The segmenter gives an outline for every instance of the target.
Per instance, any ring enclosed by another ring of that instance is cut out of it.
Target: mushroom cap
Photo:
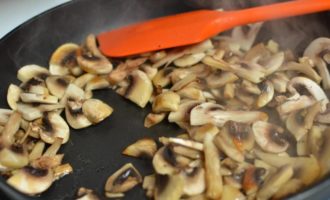
[[[17,73],[17,78],[24,83],[35,77],[43,79],[47,77],[49,74],[49,73],[48,69],[45,68],[38,65],[31,64],[33,65],[26,65],[20,68]]]
[[[263,150],[274,153],[278,153],[286,151],[289,146],[289,142],[282,136],[283,132],[283,129],[273,124],[266,122],[262,121],[258,121],[254,123],[253,122],[252,128],[255,138],[255,139],[257,143]]]
[[[19,191],[25,194],[31,195],[35,195],[43,192],[48,189],[51,185],[53,181],[53,172],[49,169],[39,169],[28,166],[23,168],[18,171],[12,176],[7,180],[7,183]]]

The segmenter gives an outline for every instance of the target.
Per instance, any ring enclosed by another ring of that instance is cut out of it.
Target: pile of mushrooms
[[[147,197],[158,200],[197,199],[253,200],[280,199],[298,192],[315,182],[330,171],[329,127],[330,119],[329,100],[325,92],[329,88],[330,78],[327,66],[330,62],[330,39],[320,38],[313,41],[306,49],[303,57],[297,57],[289,50],[281,50],[279,44],[272,40],[265,43],[253,44],[262,23],[249,25],[247,32],[241,26],[234,29],[231,36],[218,36],[198,44],[182,48],[143,54],[138,57],[128,58],[119,64],[108,76],[111,86],[118,93],[143,108],[150,102],[152,110],[145,118],[144,125],[148,128],[154,126],[167,118],[169,122],[175,123],[185,131],[176,137],[159,137],[160,146],[151,138],[140,139],[123,150],[123,155],[151,160],[155,172],[144,177],[142,185]],[[123,192],[140,183],[140,175],[130,163],[130,168],[126,165],[108,178],[105,188],[106,197],[121,197]],[[114,185],[115,179],[121,179],[122,186]],[[133,172],[129,175],[128,168]]]
[[[73,168],[68,164],[62,164],[63,154],[57,154],[60,147],[68,141],[70,128],[79,129],[101,122],[111,114],[113,109],[102,101],[93,98],[93,90],[110,88],[142,108],[150,104],[152,111],[145,117],[144,126],[149,128],[167,119],[184,130],[181,135],[158,138],[158,142],[151,138],[143,138],[128,146],[123,150],[122,155],[149,160],[153,164],[154,173],[143,177],[131,163],[125,164],[107,179],[104,189],[107,198],[121,198],[128,191],[141,183],[147,197],[159,200],[187,200],[200,199],[253,200],[280,199],[298,192],[317,181],[330,171],[330,102],[325,92],[330,88],[330,76],[327,66],[330,62],[330,38],[317,38],[306,48],[303,57],[297,57],[289,50],[282,50],[277,42],[270,40],[265,43],[254,44],[262,23],[249,25],[246,30],[240,27],[233,29],[231,36],[220,35],[195,45],[148,53],[115,60],[103,56],[99,50],[94,36],[90,34],[81,46],[71,43],[63,44],[52,54],[48,69],[35,65],[28,65],[21,68],[17,76],[22,83],[18,85],[11,84],[8,89],[7,101],[10,109],[0,109],[0,169],[10,185],[27,195],[37,195],[49,188],[54,181],[71,172]],[[100,199],[95,192],[86,188],[79,188],[77,199],[91,200]]]
[[[69,163],[62,164],[63,154],[57,154],[61,146],[69,141],[70,133],[70,127],[74,129],[81,129],[100,122],[106,118],[112,113],[113,109],[101,100],[92,98],[92,91],[96,89],[105,88],[109,86],[104,74],[113,68],[111,64],[105,57],[101,56],[96,46],[96,39],[90,35],[82,47],[71,43],[60,46],[52,55],[50,59],[49,69],[36,65],[26,65],[18,70],[17,77],[21,81],[20,85],[10,84],[7,94],[7,101],[10,109],[0,109],[0,173],[7,178],[7,183],[22,193],[33,196],[42,193],[50,187],[53,182],[74,171]]]

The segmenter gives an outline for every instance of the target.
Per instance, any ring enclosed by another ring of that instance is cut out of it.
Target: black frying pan
[[[0,42],[0,107],[7,107],[5,96],[9,83],[17,83],[16,72],[23,65],[35,63],[46,67],[51,54],[60,44],[67,42],[81,43],[89,33],[97,33],[137,21],[177,13],[212,5],[209,1],[179,0],[82,0],[80,1],[73,1],[58,7],[36,17],[20,26],[3,38]],[[49,200],[74,199],[77,189],[82,186],[93,189],[102,195],[104,184],[108,176],[124,164],[131,161],[144,175],[151,174],[152,168],[149,161],[143,161],[122,156],[121,151],[129,144],[142,137],[148,136],[155,138],[161,135],[173,135],[181,131],[177,127],[165,122],[150,129],[143,128],[143,119],[150,109],[141,109],[110,90],[95,92],[96,97],[100,98],[110,104],[115,110],[111,117],[99,124],[79,131],[72,130],[70,141],[60,149],[65,153],[64,162],[70,162],[74,169],[74,173],[54,183],[52,187],[39,197],[27,197],[7,186],[4,179],[0,177],[0,189],[1,193],[0,199],[45,199]],[[284,47],[293,49],[297,52],[301,52],[312,39],[321,36],[330,36],[330,13],[322,13],[317,15],[312,15],[267,23],[263,28],[259,40],[263,41],[272,37]],[[330,176],[324,179],[304,192],[292,197],[292,199],[316,199],[324,200],[330,197]],[[146,199],[140,186],[136,188],[126,194],[125,199]],[[216,4],[229,8],[237,6],[230,1],[217,1]],[[238,6],[247,6],[242,3]]]

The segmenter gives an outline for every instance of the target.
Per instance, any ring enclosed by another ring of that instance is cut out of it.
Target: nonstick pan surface
[[[32,19],[20,26],[3,38],[0,42],[0,107],[7,108],[6,97],[7,89],[10,83],[17,83],[16,72],[22,66],[28,64],[36,64],[47,67],[51,53],[60,45],[67,42],[81,43],[88,34],[92,33],[96,34],[103,31],[146,19],[197,9],[206,4],[195,3],[191,0],[81,0],[79,1],[72,1],[40,15]],[[17,200],[44,199],[50,200],[73,199],[79,187],[85,187],[95,190],[102,196],[104,184],[109,175],[127,162],[131,162],[145,175],[152,173],[152,167],[149,161],[138,160],[120,155],[123,148],[140,138],[145,137],[157,138],[161,135],[170,136],[180,132],[179,128],[166,122],[149,129],[143,128],[143,121],[150,108],[141,109],[110,90],[95,91],[95,96],[105,101],[114,108],[114,113],[100,124],[81,130],[71,130],[71,137],[69,142],[61,147],[61,152],[65,153],[64,163],[69,162],[73,167],[74,173],[56,181],[50,189],[38,197],[28,197],[7,186],[4,179],[0,177],[0,192],[9,197],[0,197],[0,199],[13,199]],[[290,48],[297,52],[301,52],[312,39],[321,36],[330,36],[330,13],[321,13],[321,14],[299,17],[267,23],[263,28],[259,40],[263,41],[272,38],[286,48]],[[314,186],[302,193],[291,198],[293,199],[316,199],[324,200],[330,198],[330,178],[328,176]],[[125,199],[133,200],[146,199],[144,192],[139,186],[126,194]]]

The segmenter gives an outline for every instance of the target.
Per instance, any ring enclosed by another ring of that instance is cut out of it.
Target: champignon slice
[[[246,194],[249,195],[256,193],[260,186],[263,181],[263,177],[262,177],[266,172],[267,171],[263,168],[261,168],[251,167],[253,166],[249,167],[245,170],[242,185],[243,189]]]
[[[287,86],[289,91],[292,93],[297,93],[305,95],[306,91],[307,90],[310,95],[314,97],[315,100],[320,101],[321,101],[322,105],[322,112],[326,110],[326,104],[329,103],[329,100],[327,96],[321,87],[315,82],[305,77],[293,77],[295,78],[291,79]]]
[[[17,78],[24,83],[25,82],[26,82],[33,78],[37,78],[44,79],[49,75],[49,71],[45,68],[37,65],[26,65],[19,69],[17,73]]]
[[[274,87],[271,81],[266,81],[262,83],[260,87],[261,87],[261,93],[258,98],[256,102],[256,107],[259,108],[266,106],[273,98],[274,94]]]
[[[14,84],[10,84],[9,88],[8,86],[7,97],[7,102],[10,108],[14,110],[18,109],[17,108],[17,102],[19,101],[20,95],[22,91],[20,87],[19,87]]]
[[[290,165],[286,165],[282,167],[266,181],[258,192],[257,194],[257,198],[261,200],[266,200],[272,197],[284,184],[290,180],[294,173],[293,169]]]
[[[48,77],[47,77],[45,82],[50,93],[55,96],[59,98],[62,98],[64,94],[66,89],[70,83],[74,81],[74,77],[70,76],[50,76]]]
[[[226,111],[220,106],[216,104],[212,103],[203,103],[193,108],[190,113],[190,124],[194,126],[199,125],[203,125],[208,123],[212,123],[220,127],[224,125],[226,121],[232,121],[244,123],[252,123],[259,120],[263,120],[263,121],[268,119],[268,115],[266,113],[258,111]]]
[[[202,63],[215,69],[217,69],[225,71],[229,71],[231,70],[230,66],[231,65],[222,59],[215,59],[214,57],[210,56],[205,56],[202,61]]]
[[[157,200],[179,200],[182,195],[183,195],[184,183],[184,179],[182,175],[180,174],[175,174],[171,175],[157,175],[156,178],[156,185],[154,195],[154,199]]]
[[[318,154],[318,159],[320,164],[321,170],[321,176],[322,176],[326,174],[330,171],[330,144],[329,146],[330,140],[330,135],[329,137],[330,130],[328,127],[322,134],[323,138],[322,141],[323,139],[321,146],[320,145],[320,150]]]
[[[50,95],[38,94],[30,93],[26,93],[24,92],[20,94],[20,100],[21,98],[22,102],[29,103],[39,103],[50,104],[54,104],[58,103],[58,97]]]
[[[281,186],[279,190],[274,194],[273,198],[276,199],[283,199],[288,196],[296,193],[304,187],[304,185],[299,179],[293,178],[291,179]]]
[[[246,198],[240,191],[240,190],[232,186],[228,185],[224,185],[222,194],[221,198],[223,199],[230,200],[246,200]]]
[[[320,83],[322,79],[319,75],[313,68],[310,63],[307,62],[299,63],[291,61],[291,62],[286,63],[278,70],[283,71],[296,71],[301,73],[305,75],[314,81],[319,84]]]
[[[155,186],[156,182],[156,176],[155,174],[151,174],[151,175],[144,176],[142,187],[142,188],[146,190],[146,196],[150,198],[152,198],[154,195]]]
[[[240,146],[235,145],[234,140],[232,140],[225,132],[224,134],[222,129],[215,137],[214,140],[214,142],[218,149],[220,150],[230,158],[238,162],[243,162],[244,160],[244,155],[242,151],[241,150]]]
[[[138,184],[142,182],[142,178],[140,174],[137,170],[131,163],[127,163],[118,170],[107,179],[105,186],[105,191],[111,193],[122,193],[127,191],[131,189],[137,185]]]
[[[184,179],[184,183],[183,194],[185,195],[192,196],[200,194],[204,192],[206,188],[205,177],[205,172],[204,168],[200,167],[196,167],[192,169],[191,172],[181,172],[181,176],[182,175]]]
[[[289,99],[280,105],[276,108],[277,111],[280,116],[284,116],[294,111],[295,111],[306,108],[313,105],[316,101],[311,97],[309,97],[305,95],[298,97],[298,99]]]
[[[12,110],[8,109],[0,109],[0,124],[2,125],[6,125],[8,121],[10,116],[13,112]]]
[[[17,171],[14,175],[10,177],[7,181],[8,184],[16,189],[21,192],[28,195],[34,195],[39,194],[43,192],[49,188],[53,182],[53,174],[52,170],[48,169],[42,169],[34,168],[30,166],[27,166]]]
[[[113,113],[113,108],[108,105],[100,100],[96,99],[88,99],[84,101],[82,105],[82,110],[83,114],[87,117],[87,119],[93,123],[98,123],[102,121]]]
[[[157,146],[155,141],[152,139],[148,138],[144,138],[135,142],[127,147],[123,150],[122,154],[129,156],[140,158],[149,158],[149,159],[153,157],[157,150]]]
[[[104,56],[101,53],[97,48],[96,39],[94,35],[88,35],[86,39],[86,41],[82,48],[78,51],[77,56],[77,61],[82,70],[83,70],[89,73],[96,74],[107,74],[112,71],[113,66],[112,65],[110,61]]]
[[[174,59],[174,64],[178,67],[188,67],[198,63],[199,62],[205,57],[205,53],[201,52],[202,53],[188,54],[183,56],[175,60]]]
[[[160,87],[162,88],[170,84],[171,80],[171,73],[173,72],[174,68],[172,67],[165,67],[167,68],[160,69],[154,77],[153,76],[152,82],[155,87]]]
[[[153,100],[152,108],[153,112],[157,113],[164,112],[170,112],[177,111],[179,107],[180,101],[180,96],[174,92],[170,91],[165,91],[167,92],[164,92],[155,97],[154,102]]]
[[[23,82],[20,86],[20,87],[24,92],[37,94],[44,95],[48,95],[49,93],[49,92],[43,79],[41,79],[37,77],[34,77],[28,80],[29,81]]]
[[[242,78],[252,82],[255,83],[259,83],[263,81],[265,79],[266,75],[263,68],[259,64],[253,63],[246,63],[244,62],[240,64],[234,64],[230,65],[231,69],[231,72]]]
[[[170,143],[183,146],[186,147],[199,151],[203,151],[204,147],[202,143],[194,141],[190,139],[181,138],[177,137],[178,138],[171,137],[167,138],[165,137],[161,137],[160,136],[159,141],[166,145],[170,144]]]
[[[79,87],[83,89],[84,89],[87,83],[95,77],[98,75],[87,73],[84,74],[76,78],[73,82],[73,84],[74,84]]]
[[[283,134],[284,130],[280,127],[276,125],[266,122],[262,121],[258,121],[254,123],[253,122],[252,128],[255,138],[255,139],[257,143],[263,150],[274,153],[278,153],[286,151],[289,146],[289,142],[283,137]]]
[[[100,200],[100,198],[98,196],[93,190],[82,187],[78,189],[77,196],[76,200]]]
[[[133,102],[142,108],[145,107],[151,97],[153,91],[153,87],[152,84],[150,80],[145,73],[139,70],[136,70],[132,72],[128,78],[129,80],[129,85],[124,95],[125,97]]]
[[[206,80],[207,86],[210,88],[220,88],[229,83],[232,83],[239,79],[239,77],[235,75],[235,74],[231,72],[216,71],[214,72],[208,76],[207,76],[205,80]]]
[[[64,107],[64,106],[60,104],[45,104],[37,105],[22,103],[17,103],[17,111],[21,113],[23,118],[28,121],[32,121],[38,118],[42,117],[43,113],[49,111],[54,111],[65,108]]]
[[[70,133],[69,131],[69,127],[65,121],[58,113],[54,112],[47,112],[49,113],[45,113],[43,117],[33,122],[31,126],[32,130],[32,131],[37,132],[40,136],[40,137],[44,142],[52,144],[55,140],[57,138],[62,138],[63,140],[62,142],[63,144],[67,142],[69,138]]]
[[[157,173],[158,174],[163,174],[161,175],[168,174],[173,174],[179,171],[180,170],[180,166],[177,165],[179,165],[177,155],[175,155],[173,151],[169,148],[165,146],[159,149],[154,156],[152,162],[154,169]]]
[[[318,70],[322,78],[322,84],[324,89],[330,89],[330,77],[329,70],[328,70],[326,62],[323,60],[322,55],[325,51],[326,52],[330,50],[330,39],[328,38],[321,37],[312,41],[309,45],[305,50],[304,55],[312,59]]]
[[[159,123],[163,120],[165,119],[166,115],[166,113],[149,113],[145,118],[144,123],[144,127],[149,128]]]
[[[77,54],[80,48],[77,44],[71,43],[66,43],[57,48],[53,53],[50,59],[49,66],[50,73],[53,75],[60,75],[60,76],[72,74],[76,76],[80,75],[82,72],[76,60]]]
[[[238,150],[242,152],[245,150],[251,150],[254,146],[254,141],[255,139],[250,125],[248,124],[231,121],[227,121],[229,122],[226,122],[223,129],[222,128],[221,134],[225,134],[225,137],[231,139],[233,144],[235,145]]]

